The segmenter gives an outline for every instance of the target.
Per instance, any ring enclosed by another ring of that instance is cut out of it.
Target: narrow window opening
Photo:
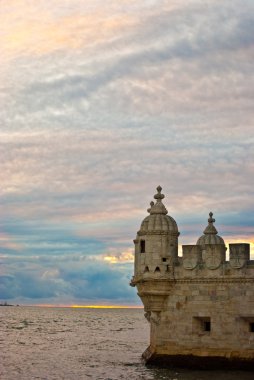
[[[250,327],[249,331],[252,332],[254,332],[254,322],[251,322],[249,326]]]
[[[193,333],[198,334],[209,334],[211,331],[211,318],[209,317],[204,317],[197,316],[193,317],[193,326],[192,324],[193,329]]]
[[[204,331],[210,332],[211,330],[211,322],[209,321],[204,321],[203,327],[204,329]]]
[[[156,267],[155,272],[160,272],[160,268],[158,267]]]
[[[165,262],[168,260],[166,258],[162,258],[162,261]]]
[[[141,253],[145,253],[145,240],[141,240],[140,243],[140,251]]]
[[[146,266],[144,272],[149,272],[149,270],[148,266]]]

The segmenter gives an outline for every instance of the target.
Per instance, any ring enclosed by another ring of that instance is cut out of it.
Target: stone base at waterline
[[[142,358],[147,365],[155,366],[163,368],[185,368],[205,370],[215,370],[220,369],[235,370],[239,370],[254,371],[254,358],[243,358],[231,357],[229,358],[221,356],[206,356],[184,355],[172,355],[158,354],[152,350],[150,345],[142,355]]]

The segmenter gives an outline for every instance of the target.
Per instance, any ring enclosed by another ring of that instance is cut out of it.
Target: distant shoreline
[[[0,308],[1,306],[4,307],[9,307],[12,306],[10,307],[18,306],[20,305],[16,305],[5,303],[0,303]]]

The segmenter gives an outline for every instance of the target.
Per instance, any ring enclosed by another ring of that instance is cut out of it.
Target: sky
[[[206,226],[209,212],[213,211],[219,233],[227,243],[246,242],[251,244],[251,253],[254,260],[254,135],[253,116],[254,78],[253,73],[254,51],[254,0],[107,0],[1,0],[0,5],[0,184],[0,300],[12,303],[68,305],[76,304],[141,305],[135,290],[128,285],[133,273],[133,241],[158,185],[162,186],[168,212],[177,222],[180,231],[179,244],[195,244]]]

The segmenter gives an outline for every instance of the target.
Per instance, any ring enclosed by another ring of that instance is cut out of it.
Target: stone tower
[[[229,261],[226,260],[226,248],[223,238],[219,236],[214,224],[215,220],[210,212],[207,225],[202,236],[198,239],[196,245],[183,245],[183,256],[178,258],[178,228],[174,219],[167,215],[167,211],[162,201],[164,196],[159,185],[155,197],[156,203],[151,202],[151,206],[148,210],[149,215],[144,219],[134,241],[135,247],[135,266],[131,286],[136,286],[140,297],[144,305],[145,315],[150,324],[150,345],[142,356],[148,362],[160,363],[171,365],[202,367],[206,368],[210,367],[228,366],[232,368],[246,368],[254,370],[254,261],[250,260],[250,246],[244,243],[229,244]]]
[[[169,213],[162,202],[164,195],[160,193],[162,189],[159,185],[157,188],[157,193],[154,197],[157,203],[151,202],[150,205],[151,207],[147,210],[149,214],[143,221],[134,241],[135,247],[135,276],[143,275],[144,276],[150,276],[152,273],[155,277],[168,271],[170,266],[177,262],[178,256],[178,238],[179,234],[177,225],[174,219],[166,214]]]

